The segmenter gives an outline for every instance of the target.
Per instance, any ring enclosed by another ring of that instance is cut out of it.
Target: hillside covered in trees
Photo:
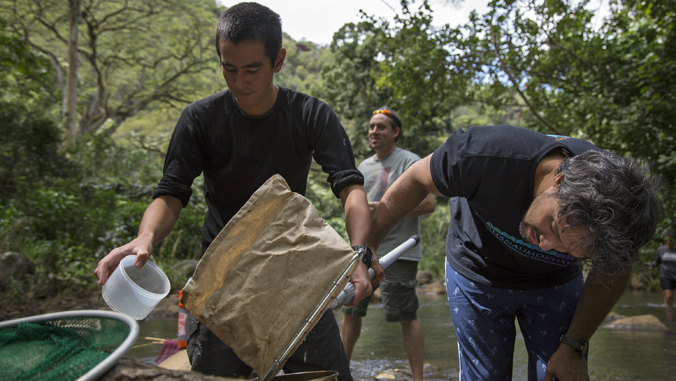
[[[96,287],[91,273],[102,255],[133,238],[161,172],[166,147],[176,121],[186,104],[226,88],[212,40],[218,15],[225,9],[211,0],[0,0],[0,252],[14,251],[28,256],[37,266],[33,279],[12,280],[7,284],[14,301],[28,291],[47,296],[68,289]],[[424,156],[432,152],[454,129],[477,125],[511,123],[545,133],[585,138],[603,149],[647,161],[666,186],[663,201],[667,214],[654,241],[643,249],[645,258],[651,257],[664,229],[676,223],[676,103],[676,2],[663,0],[611,2],[611,15],[594,28],[595,12],[574,1],[492,1],[487,14],[473,14],[466,26],[433,28],[433,12],[426,2],[401,1],[403,15],[390,24],[368,14],[359,23],[342,26],[329,47],[285,37],[286,61],[275,83],[319,97],[336,111],[348,131],[358,162],[371,154],[365,130],[372,111],[385,104],[398,111],[404,121],[403,136],[398,145]],[[206,209],[199,177],[192,198],[171,235],[155,248],[154,259],[167,270],[178,260],[199,257],[202,222]],[[450,213],[446,200],[438,199],[438,210],[424,221],[424,268],[443,272],[443,249]],[[331,192],[320,169],[312,167],[307,196],[331,225],[343,235],[342,208]],[[175,287],[185,282],[169,272]],[[641,270],[654,282],[655,275]]]

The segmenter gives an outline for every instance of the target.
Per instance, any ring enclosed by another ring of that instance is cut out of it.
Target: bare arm
[[[153,250],[153,246],[168,236],[179,216],[182,209],[182,205],[179,199],[171,196],[160,196],[153,201],[147,208],[144,213],[139,229],[138,237],[127,244],[114,249],[99,262],[94,272],[98,280],[99,286],[104,284],[123,258],[129,255],[136,255],[135,266],[139,268],[145,264]]]
[[[422,202],[410,213],[405,217],[415,217],[430,214],[434,212],[436,205],[435,196],[432,194],[428,194]],[[372,216],[374,216],[378,209],[381,201],[372,201],[368,203],[370,211]]]
[[[652,270],[661,264],[662,257],[661,257],[659,249],[658,250],[656,254],[655,260],[651,262],[647,262],[645,263],[649,266],[647,267]]]
[[[423,200],[412,212],[408,214],[408,217],[415,217],[430,214],[434,212],[436,205],[435,196],[429,192]]]
[[[339,194],[344,207],[345,215],[346,229],[352,245],[362,245],[371,247],[368,242],[371,218],[366,196],[363,186],[355,184],[345,187]],[[372,287],[371,282],[366,265],[362,261],[350,280],[355,286],[355,294],[352,300],[348,305],[355,305],[362,299],[368,296],[372,293]],[[374,257],[372,267],[376,273],[376,278],[384,280],[384,272],[377,259],[376,251],[372,249]]]
[[[410,167],[389,187],[380,203],[377,211],[372,221],[369,241],[372,246],[377,248],[382,241],[394,226],[398,223],[405,217],[409,215],[427,198],[430,193],[433,195],[441,195],[433,182],[430,170],[430,162],[431,154],[415,163]]]
[[[631,269],[627,269],[624,273],[610,281],[603,283],[597,283],[596,272],[592,269],[589,274],[566,336],[576,340],[589,340],[624,291],[631,275]],[[546,369],[545,380],[550,381],[555,377],[560,380],[589,380],[588,370],[586,360],[580,356],[570,347],[561,343],[557,350],[550,359]]]

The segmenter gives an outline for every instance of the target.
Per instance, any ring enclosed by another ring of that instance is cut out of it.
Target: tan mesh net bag
[[[354,252],[348,243],[320,217],[313,205],[304,197],[291,191],[282,177],[276,174],[259,188],[223,229],[210,246],[199,263],[191,280],[182,291],[182,302],[194,315],[225,343],[233,349],[240,359],[253,368],[260,377],[279,370],[346,284],[358,264]],[[307,324],[305,320],[312,317],[314,312],[314,319]],[[289,353],[280,359],[285,350]]]

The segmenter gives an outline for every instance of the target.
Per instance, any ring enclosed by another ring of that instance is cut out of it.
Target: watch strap
[[[367,246],[361,245],[356,245],[351,247],[354,251],[358,251],[362,250],[363,251],[362,262],[364,262],[369,269],[371,268],[373,260],[373,255],[371,250]]]
[[[575,340],[564,335],[561,337],[560,342],[574,349],[577,354],[583,357],[587,355],[589,347],[588,341],[584,340]]]

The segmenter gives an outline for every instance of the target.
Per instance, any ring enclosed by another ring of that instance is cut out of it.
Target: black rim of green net
[[[96,380],[111,368],[136,342],[139,332],[138,322],[127,315],[117,312],[93,310],[82,310],[46,314],[0,322],[0,349],[5,355],[0,361],[0,374],[9,371],[16,372],[11,375],[13,379],[61,379]]]

